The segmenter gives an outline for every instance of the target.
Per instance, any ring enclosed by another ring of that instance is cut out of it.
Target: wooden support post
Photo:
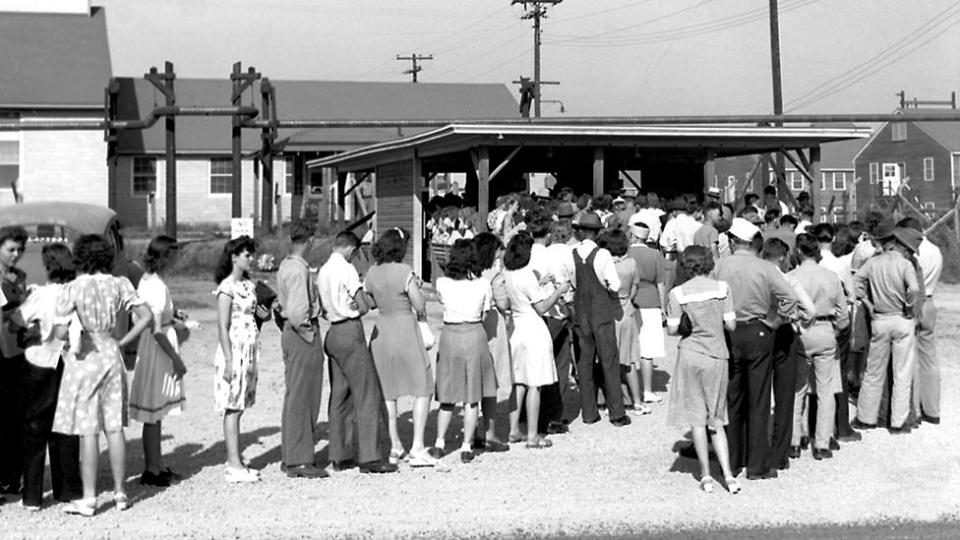
[[[424,186],[424,179],[422,173],[422,163],[420,158],[414,153],[411,172],[412,182],[413,232],[411,230],[412,242],[412,265],[417,276],[423,276],[424,246],[424,240],[426,231],[424,229],[424,217],[422,195],[422,190]]]
[[[715,156],[716,152],[712,149],[707,149],[703,169],[703,194],[705,195],[707,191],[712,185],[716,172]]]
[[[336,220],[338,229],[343,227],[345,223],[345,201],[346,203],[345,191],[348,173],[338,171],[337,178],[336,191],[337,195],[336,200],[337,207],[336,214]]]
[[[331,208],[331,196],[332,178],[337,170],[324,167],[321,171],[321,188],[322,192],[318,210],[318,222],[321,227],[327,227],[332,223]],[[302,187],[303,191],[303,205],[305,208],[307,195],[309,192],[310,188],[305,181]]]
[[[272,232],[274,225],[274,209],[276,202],[274,183],[273,140],[276,135],[276,128],[263,128],[261,135],[262,140],[261,157],[262,167],[261,190],[261,227],[268,232]],[[271,113],[273,97],[273,89],[269,79],[265,78],[261,84],[262,109],[261,114],[266,121],[275,120]],[[277,222],[279,226],[279,211]]]
[[[595,147],[593,153],[593,165],[592,169],[593,189],[593,195],[595,196],[603,194],[604,190],[604,149],[601,147]]]
[[[820,208],[819,203],[821,195],[819,192],[819,183],[821,179],[821,150],[819,145],[809,148],[809,177],[811,179],[811,193],[810,202],[813,206],[814,216],[814,223],[820,223]],[[831,209],[828,209],[828,216]]]
[[[242,217],[242,186],[241,135],[242,129],[240,116],[235,114],[232,118],[232,167],[233,171],[231,195],[231,217],[236,218]],[[232,80],[232,106],[240,106],[242,94],[241,83],[241,63],[237,62],[233,65]]]
[[[118,178],[118,130],[110,128],[109,123],[117,119],[118,109],[119,81],[113,77],[105,90],[105,109],[104,107],[106,125],[104,138],[107,143],[108,188],[108,207],[117,210],[117,191],[121,187],[117,186]]]
[[[857,217],[857,186],[861,179],[854,177],[851,181],[846,184],[847,192],[845,213],[847,222],[854,221]]]
[[[165,153],[166,175],[165,198],[165,231],[167,235],[176,238],[177,226],[177,191],[176,143],[175,130],[176,122],[174,116],[167,116],[165,120]],[[176,100],[174,85],[175,76],[173,63],[166,61],[163,73],[159,73],[156,68],[151,68],[149,73],[145,74],[145,78],[165,96],[165,106],[176,106]]]
[[[481,227],[485,229],[490,208],[489,207],[490,192],[489,185],[490,181],[489,156],[489,149],[482,145],[478,150],[475,161],[478,184],[478,211]]]
[[[522,148],[522,145],[512,150],[504,160],[490,173],[489,178],[492,181],[510,162],[517,154]]]
[[[954,230],[956,241],[960,244],[960,197],[958,197],[955,205],[953,210],[954,212]]]

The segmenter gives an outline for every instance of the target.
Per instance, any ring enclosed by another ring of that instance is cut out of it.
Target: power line
[[[413,52],[410,56],[403,56],[397,55],[395,60],[402,61],[412,61],[412,68],[403,72],[405,74],[412,74],[412,83],[418,83],[418,73],[424,69],[419,63],[420,61],[427,60],[433,60],[433,55],[421,55]]]

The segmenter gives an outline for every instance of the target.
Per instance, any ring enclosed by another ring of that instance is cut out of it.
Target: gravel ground
[[[179,305],[204,326],[183,347],[190,370],[186,380],[189,404],[186,414],[164,422],[164,450],[168,465],[187,477],[179,484],[165,490],[141,487],[135,480],[142,467],[138,424],[128,429],[128,490],[134,506],[122,514],[112,507],[105,451],[101,460],[101,510],[93,520],[68,516],[52,505],[32,514],[9,502],[0,509],[0,537],[121,537],[413,537],[552,536],[767,537],[951,537],[960,511],[960,463],[953,445],[960,435],[960,423],[953,414],[960,399],[960,367],[956,361],[960,347],[960,287],[938,287],[940,354],[943,365],[943,425],[924,427],[911,436],[894,437],[879,429],[865,433],[863,442],[845,445],[832,461],[816,462],[807,453],[774,481],[743,481],[744,491],[735,497],[720,489],[710,496],[697,490],[695,461],[681,458],[674,451],[687,435],[665,425],[665,405],[623,429],[604,422],[587,427],[575,419],[570,434],[554,437],[555,447],[537,452],[517,446],[506,454],[484,455],[466,466],[449,456],[450,472],[406,468],[393,475],[361,475],[355,470],[335,474],[324,480],[291,480],[279,471],[279,423],[283,386],[278,333],[272,323],[265,326],[257,403],[242,419],[244,457],[262,472],[263,481],[255,485],[226,485],[219,464],[225,459],[219,417],[213,410],[212,387],[215,323],[211,283],[178,281],[172,285]],[[664,390],[673,364],[672,357],[658,363],[655,384]],[[405,442],[410,443],[410,400],[400,400]],[[431,415],[427,441],[435,438],[435,415]],[[318,460],[326,462],[325,440],[318,445]],[[458,448],[451,435],[446,448]],[[320,423],[326,428],[325,410]]]

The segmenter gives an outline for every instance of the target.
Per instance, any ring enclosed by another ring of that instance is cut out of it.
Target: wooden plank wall
[[[376,170],[376,185],[377,231],[378,235],[391,228],[398,227],[412,234],[414,227],[413,188],[413,171],[409,160],[378,166]],[[406,263],[413,265],[413,242],[408,242]]]

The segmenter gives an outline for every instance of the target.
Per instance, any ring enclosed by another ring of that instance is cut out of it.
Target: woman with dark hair
[[[139,297],[128,279],[111,275],[114,261],[114,249],[104,238],[98,235],[83,235],[75,242],[74,253],[79,277],[63,286],[57,308],[57,316],[62,322],[76,315],[83,331],[81,342],[74,361],[68,362],[60,390],[53,428],[56,432],[81,436],[81,473],[83,485],[83,498],[75,501],[65,509],[69,513],[91,517],[96,511],[97,464],[99,452],[99,431],[106,432],[114,484],[113,499],[118,510],[125,510],[130,506],[124,489],[125,473],[125,443],[123,430],[127,422],[126,372],[121,351],[126,345],[133,342],[152,322],[152,312]],[[112,336],[126,311],[133,311],[137,321],[119,341]],[[66,339],[69,334],[68,325],[58,324],[54,333],[59,339]]]
[[[22,349],[17,343],[17,333],[20,328],[14,321],[13,313],[26,296],[26,274],[16,266],[25,251],[28,233],[20,226],[0,227],[0,304],[4,310],[0,314],[0,438],[3,442],[0,446],[0,503],[4,494],[16,494],[20,492],[23,469],[23,429],[20,392],[20,380],[25,362]]]
[[[82,490],[79,468],[79,436],[51,433],[59,390],[64,370],[65,340],[58,339],[54,334],[58,301],[65,284],[73,280],[76,274],[72,255],[68,247],[62,244],[47,244],[42,251],[42,262],[47,271],[48,283],[40,286],[31,286],[29,294],[20,308],[20,314],[27,328],[24,337],[26,363],[21,384],[24,407],[24,464],[22,506],[28,510],[37,511],[42,505],[45,457],[49,449],[52,491],[55,500],[65,502],[80,498]],[[70,324],[70,345],[68,355],[73,355],[79,347],[80,331],[79,323]]]
[[[395,465],[407,456],[397,426],[397,401],[399,397],[414,396],[413,420],[414,432],[409,458],[411,466],[435,466],[438,462],[428,454],[424,437],[434,383],[430,362],[418,325],[418,317],[426,317],[426,301],[421,289],[421,282],[411,266],[402,262],[406,256],[409,234],[397,227],[384,232],[373,246],[372,253],[376,264],[369,268],[364,284],[369,300],[370,307],[379,309],[379,317],[371,336],[370,349],[379,378],[387,411],[388,429],[391,440],[390,462]]]
[[[484,232],[478,234],[473,241],[480,278],[490,284],[493,303],[491,307],[484,315],[483,325],[487,338],[487,346],[491,353],[496,383],[498,388],[513,388],[512,364],[509,340],[509,329],[513,328],[509,316],[509,300],[502,266],[503,244],[493,233]],[[498,401],[495,395],[491,397],[484,397],[481,401],[481,410],[482,416],[473,448],[493,452],[500,452],[508,450],[508,446],[497,438],[495,427],[496,410]]]
[[[638,371],[640,367],[639,332],[633,300],[640,283],[639,269],[636,260],[628,254],[629,241],[626,233],[619,229],[608,229],[601,234],[598,245],[611,253],[621,286],[617,294],[621,308],[615,321],[615,326],[621,369],[627,369],[625,377],[631,396],[633,404],[630,412],[636,415],[646,415],[652,412],[650,408],[644,404],[644,397],[641,393]]]
[[[552,446],[552,441],[537,434],[541,387],[558,381],[551,337],[547,326],[542,317],[570,287],[568,282],[559,283],[548,296],[540,286],[540,277],[529,264],[534,240],[528,233],[519,233],[511,239],[504,256],[505,277],[512,313],[514,329],[510,336],[510,343],[513,362],[514,388],[516,395],[516,409],[510,412],[510,442],[526,441],[526,447],[538,449]],[[525,437],[520,430],[520,407],[526,404],[527,432]]]
[[[464,427],[460,458],[463,463],[470,463],[475,457],[471,445],[478,421],[478,406],[483,398],[496,398],[497,389],[493,363],[482,322],[484,315],[492,307],[492,293],[490,283],[480,278],[476,250],[470,240],[458,240],[451,249],[445,276],[436,281],[437,296],[443,308],[444,327],[440,339],[437,357],[437,400],[441,403],[437,421],[437,440],[435,446],[441,453],[445,445],[445,436],[457,403],[463,403]]]
[[[690,278],[683,284],[672,289],[669,294],[667,328],[670,335],[680,335],[676,367],[671,382],[667,423],[672,426],[691,429],[696,453],[701,468],[700,485],[702,490],[709,493],[713,491],[713,480],[710,473],[707,430],[713,430],[713,446],[730,492],[735,495],[741,489],[730,467],[728,443],[724,427],[727,423],[728,351],[723,330],[731,332],[736,328],[736,314],[727,283],[708,278],[715,265],[711,255],[703,246],[689,246],[684,250],[682,260],[685,272]]]
[[[246,467],[242,459],[242,452],[239,446],[239,422],[244,411],[255,403],[258,372],[259,344],[259,330],[254,316],[266,319],[270,315],[269,310],[257,304],[255,285],[249,276],[257,246],[254,240],[246,235],[226,242],[214,277],[218,284],[215,294],[217,299],[219,346],[214,360],[215,374],[214,396],[216,409],[223,412],[223,427],[227,458],[224,471],[224,480],[229,483],[256,482],[260,480],[259,471]]]
[[[184,403],[182,379],[187,369],[179,353],[179,343],[174,325],[174,308],[171,294],[162,278],[175,261],[178,253],[178,245],[176,239],[162,235],[151,240],[142,259],[146,271],[137,288],[138,295],[149,307],[153,315],[152,332],[145,332],[140,337],[137,359],[130,394],[130,412],[132,419],[143,423],[142,440],[144,455],[144,470],[140,478],[141,484],[162,487],[168,486],[175,475],[164,465],[161,452],[161,421],[168,414],[179,415]]]

